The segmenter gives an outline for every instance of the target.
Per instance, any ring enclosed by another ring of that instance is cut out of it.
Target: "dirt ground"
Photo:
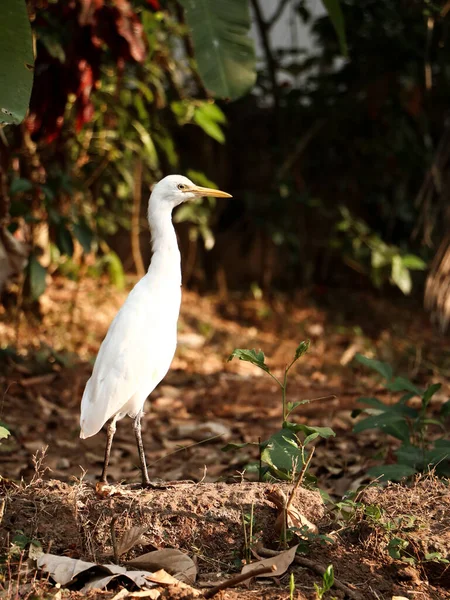
[[[317,443],[311,471],[334,502],[369,483],[366,469],[391,455],[396,443],[374,431],[352,434],[357,397],[385,394],[376,378],[352,361],[357,351],[389,361],[397,374],[407,375],[418,384],[441,382],[443,387],[435,397],[436,408],[450,397],[450,349],[447,339],[434,332],[426,315],[408,299],[395,297],[392,301],[361,291],[315,289],[291,299],[277,296],[267,301],[232,294],[226,299],[184,292],[177,353],[170,372],[148,401],[143,431],[150,476],[168,481],[185,481],[166,491],[134,491],[131,496],[100,499],[93,490],[103,459],[105,433],[80,441],[78,418],[80,399],[100,343],[113,316],[127,295],[102,282],[86,280],[79,284],[57,279],[41,301],[41,316],[4,311],[0,316],[0,418],[12,431],[11,437],[0,445],[1,498],[6,501],[0,528],[0,544],[5,553],[18,530],[57,553],[96,561],[111,558],[110,520],[120,514],[119,529],[136,523],[153,524],[143,544],[131,551],[137,553],[163,547],[179,548],[196,557],[200,583],[217,576],[229,577],[238,572],[243,545],[242,515],[253,501],[266,548],[279,550],[279,537],[271,534],[277,511],[267,500],[247,465],[257,459],[257,446],[248,446],[228,453],[221,450],[227,442],[259,442],[278,429],[281,423],[281,396],[274,382],[256,367],[237,361],[225,362],[234,347],[263,349],[274,373],[279,375],[301,340],[311,338],[311,350],[296,366],[289,381],[288,400],[320,399],[297,409],[296,421],[333,427],[337,437]],[[306,510],[304,497],[298,507],[320,529],[301,554],[322,567],[333,564],[336,578],[358,597],[366,599],[417,598],[450,598],[447,563],[424,558],[434,552],[450,559],[449,496],[447,484],[428,476],[409,486],[372,487],[361,490],[352,513],[343,515],[332,501],[324,505],[317,493]],[[112,450],[110,476],[114,482],[139,482],[138,461],[130,419],[120,421]],[[223,598],[289,598],[289,574],[276,579],[259,581],[248,588],[221,592]],[[317,598],[313,584],[321,581],[319,574],[306,565],[294,565],[296,588],[294,598]],[[407,540],[410,561],[394,560],[386,549],[394,536]],[[343,589],[334,589],[325,598],[353,597]],[[46,448],[45,456],[36,476],[36,457]],[[118,590],[99,593],[99,597],[112,597]],[[203,518],[207,506],[214,520]],[[374,520],[372,506],[380,508]]]

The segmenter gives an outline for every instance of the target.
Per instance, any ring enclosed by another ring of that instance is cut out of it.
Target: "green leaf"
[[[389,364],[375,359],[371,359],[359,353],[355,354],[355,359],[361,364],[374,370],[384,377],[385,379],[390,380],[392,377],[392,368]]]
[[[136,130],[139,135],[141,141],[143,145],[143,149],[145,150],[144,158],[146,158],[148,163],[151,168],[156,169],[159,163],[157,152],[153,141],[149,133],[145,127],[138,121],[133,121],[132,125]]]
[[[411,270],[425,270],[427,266],[426,262],[419,257],[415,255],[410,254],[402,255],[402,262],[404,267]]]
[[[302,341],[297,348],[295,352],[295,360],[297,360],[302,356],[309,350],[310,344],[310,340],[305,340],[307,341]]]
[[[227,120],[225,115],[221,109],[216,103],[210,102],[206,102],[201,105],[201,110],[210,120],[220,124],[226,124]]]
[[[365,404],[377,410],[384,412],[390,412],[392,411],[409,417],[413,419],[418,416],[418,412],[414,409],[401,403],[398,403],[390,405],[386,405],[376,398],[365,397],[357,398],[357,402]]]
[[[27,179],[21,178],[15,178],[11,183],[9,190],[10,194],[14,195],[18,193],[30,191],[33,187],[32,182]]]
[[[395,453],[399,464],[406,465],[420,471],[423,470],[426,465],[425,458],[425,454],[422,449],[410,444],[403,444]]]
[[[333,564],[329,564],[323,575],[323,592],[327,592],[333,587],[334,583],[334,573]]]
[[[200,75],[207,89],[217,96],[233,100],[249,92],[256,81],[256,66],[254,46],[249,34],[250,24],[249,2],[238,0],[180,0],[186,12],[186,20],[192,35],[196,58]]]
[[[305,446],[316,439],[318,436],[319,438],[319,434],[318,432],[314,432],[307,436],[303,441],[303,446]]]
[[[6,427],[2,426],[0,426],[0,440],[2,439],[6,439],[10,436],[10,432]]]
[[[125,277],[122,263],[119,257],[114,251],[110,251],[105,257],[107,265],[108,273],[112,284],[116,286],[119,290],[123,290],[125,286]]]
[[[378,428],[391,435],[405,442],[409,440],[409,430],[405,421],[405,417],[401,414],[393,411],[389,411],[368,417],[360,421],[354,426],[353,430],[356,434],[369,429]]]
[[[271,467],[273,468],[278,476],[284,478],[289,478],[293,472],[295,467],[302,464],[302,454],[295,434],[287,429],[282,429],[270,437],[265,444],[265,447],[261,454],[261,459]]]
[[[342,11],[339,0],[322,0],[323,4],[327,11],[334,28],[336,32],[342,54],[346,57],[348,56],[348,50],[346,38],[344,17]]]
[[[197,125],[201,127],[206,134],[220,143],[224,144],[225,140],[225,136],[222,130],[218,124],[213,120],[210,117],[203,109],[203,107],[198,107],[200,108],[196,108],[194,115],[194,120]]]
[[[450,561],[442,557],[442,554],[439,552],[432,552],[430,553],[425,553],[424,558],[428,561],[438,562],[440,563],[449,564]]]
[[[409,546],[409,542],[400,538],[395,537],[390,540],[387,546],[388,551],[390,556],[395,559],[401,559],[402,557],[401,552],[405,550]]]
[[[303,432],[306,436],[310,436],[312,434],[316,434],[321,437],[325,439],[335,436],[335,432],[329,427],[317,427],[305,425],[306,424],[285,422],[283,426],[287,429],[294,432]]]
[[[392,263],[391,276],[392,282],[406,295],[410,294],[412,287],[412,282],[410,273],[408,269],[404,266],[402,258],[400,255],[396,255],[392,259]]]
[[[72,236],[66,225],[62,221],[58,226],[56,232],[56,244],[61,253],[70,257],[73,257],[74,247]]]
[[[33,68],[34,64],[31,29],[28,17],[25,0],[13,0],[0,3],[0,123],[11,123],[18,124],[24,119],[28,109],[33,81]]]
[[[93,232],[83,219],[81,219],[73,225],[73,231],[76,238],[81,245],[85,253],[90,253],[93,239]]]
[[[383,252],[378,249],[373,249],[371,255],[371,266],[375,269],[380,269],[385,266],[391,262],[391,255],[385,251]]]
[[[46,270],[39,262],[34,254],[32,254],[29,259],[28,270],[30,290],[30,295],[32,300],[34,301],[38,299],[46,289]]]
[[[432,384],[427,388],[422,397],[424,407],[427,407],[434,394],[441,388],[441,384],[439,383],[435,383],[437,384]]]
[[[402,377],[396,377],[394,380],[386,385],[387,389],[393,392],[397,392],[406,391],[418,396],[422,396],[422,390],[413,384],[409,379]]]
[[[229,443],[227,444],[223,447],[220,449],[224,452],[226,452],[243,448],[250,445],[258,445],[257,443],[249,442],[245,443]]]
[[[405,478],[413,475],[417,472],[414,468],[407,465],[401,464],[394,464],[390,465],[385,465],[373,467],[368,470],[368,475],[374,478],[380,478],[380,480],[385,481],[389,480],[396,481],[400,481]]]
[[[265,362],[265,358],[264,354],[260,349],[258,352],[254,349],[251,350],[247,349],[235,349],[229,357],[227,362],[230,362],[233,358],[237,358],[242,361],[249,362],[269,373],[269,369]]]
[[[445,418],[449,416],[450,414],[450,400],[447,400],[442,406],[440,410],[440,412],[441,416]]]

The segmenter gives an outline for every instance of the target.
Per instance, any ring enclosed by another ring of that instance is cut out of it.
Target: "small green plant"
[[[10,436],[10,432],[8,428],[7,428],[5,424],[0,422],[0,443],[1,445],[1,440],[6,439]]]
[[[345,235],[337,236],[330,241],[333,246],[341,249],[344,260],[350,267],[369,276],[376,287],[381,288],[386,281],[397,287],[407,296],[412,290],[412,282],[411,271],[418,270],[426,270],[426,263],[418,256],[403,251],[397,246],[387,243],[369,227],[367,223],[351,214],[347,207],[340,207],[342,220],[336,224],[336,231]]]
[[[288,419],[294,410],[300,406],[312,401],[308,399],[288,403],[286,394],[287,390],[288,374],[293,366],[308,350],[310,345],[310,341],[303,341],[298,346],[291,362],[285,367],[282,379],[278,379],[270,370],[265,361],[265,355],[261,350],[235,349],[228,359],[229,362],[234,358],[253,364],[267,373],[277,384],[281,388],[282,411],[282,420],[281,429],[273,434],[269,439],[259,443],[260,455],[260,462],[258,468],[260,481],[271,477],[280,480],[292,481],[307,463],[309,454],[305,448],[308,444],[319,437],[328,438],[335,435],[334,431],[328,427],[315,427],[293,422]],[[224,447],[225,451],[249,445],[245,444],[229,444]],[[308,474],[304,472],[305,480],[313,480]]]
[[[440,388],[441,384],[431,384],[424,390],[419,388],[405,377],[394,377],[390,364],[357,354],[356,359],[359,363],[377,372],[385,381],[385,387],[391,394],[404,392],[397,402],[386,404],[374,397],[361,397],[357,401],[369,407],[354,412],[353,417],[365,412],[368,416],[355,424],[353,431],[357,433],[370,429],[377,429],[401,441],[401,447],[394,452],[398,461],[394,464],[387,464],[371,468],[368,472],[370,476],[384,480],[400,480],[418,473],[434,470],[437,475],[450,476],[450,440],[445,437],[445,421],[450,413],[450,400],[442,405],[438,418],[430,416],[429,409],[432,398]],[[420,408],[413,408],[407,404],[414,396],[420,398]],[[430,426],[441,432],[441,436],[430,440]]]
[[[244,558],[245,564],[250,564],[252,557],[251,551],[254,540],[253,538],[254,516],[254,504],[252,501],[250,513],[244,513],[242,510],[242,521],[244,537]]]
[[[295,586],[295,580],[294,575],[291,571],[289,584],[290,592],[290,600],[294,600]]]
[[[314,587],[316,592],[316,599],[321,600],[327,592],[333,587],[334,583],[334,569],[331,563],[327,568],[323,574],[322,579],[322,583],[321,585],[314,583]]]

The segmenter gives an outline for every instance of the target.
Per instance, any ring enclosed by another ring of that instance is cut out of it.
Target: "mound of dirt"
[[[245,552],[245,522],[253,509],[254,523],[250,541],[255,555],[266,556],[282,547],[276,520],[279,512],[267,493],[274,488],[268,484],[244,482],[231,484],[178,482],[165,489],[137,490],[129,486],[111,487],[112,495],[101,497],[92,485],[78,481],[69,484],[54,480],[36,480],[30,485],[20,485],[2,480],[0,490],[0,505],[4,507],[0,530],[0,555],[8,556],[14,536],[19,532],[27,539],[39,542],[44,551],[94,562],[113,563],[117,541],[134,526],[145,531],[137,544],[120,556],[120,563],[125,564],[133,558],[158,548],[178,548],[194,558],[199,574],[198,587],[231,576],[241,568]],[[263,598],[272,600],[289,598],[289,576],[294,573],[298,598],[312,600],[316,598],[314,583],[321,584],[323,570],[332,563],[337,583],[331,593],[336,599],[369,600],[391,600],[393,596],[434,600],[450,599],[446,560],[450,555],[449,520],[448,513],[449,495],[447,486],[433,477],[417,481],[412,487],[390,485],[385,488],[369,488],[359,495],[352,518],[343,526],[335,511],[326,510],[319,493],[299,488],[294,497],[293,506],[318,528],[318,533],[299,535],[302,553],[297,555],[288,573],[277,579],[252,583],[250,587],[224,591],[218,598],[238,599]],[[392,539],[404,539],[399,558],[395,559],[388,551]],[[276,488],[288,496],[293,488],[290,484],[277,484]],[[112,598],[113,592],[103,592],[97,597]],[[166,590],[164,598],[176,598],[176,594]],[[66,596],[74,600],[79,592]]]

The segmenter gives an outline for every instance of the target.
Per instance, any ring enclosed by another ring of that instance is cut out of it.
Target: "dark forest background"
[[[196,289],[293,290],[314,285],[334,287],[374,287],[422,296],[426,272],[441,245],[441,253],[446,251],[449,158],[448,111],[450,94],[449,3],[418,0],[341,0],[337,23],[334,2],[324,2],[330,12],[314,17],[309,0],[276,0],[268,17],[257,0],[250,0],[250,13],[262,51],[255,85],[237,99],[213,98],[197,67],[202,59],[183,9],[186,2],[147,0],[29,0],[27,4],[35,41],[34,83],[28,116],[21,124],[7,126],[0,131],[1,178],[0,182],[3,256],[1,284],[5,301],[16,302],[18,297],[35,302],[56,273],[73,279],[106,274],[121,287],[124,272],[143,272],[151,258],[145,212],[151,185],[167,173],[182,172],[200,184],[217,185],[233,194],[233,200],[213,203],[211,199],[180,208],[175,217],[182,247],[184,283]],[[309,27],[314,41],[312,48],[294,44],[278,52],[270,33],[285,13]],[[438,259],[439,282],[446,274]]]

